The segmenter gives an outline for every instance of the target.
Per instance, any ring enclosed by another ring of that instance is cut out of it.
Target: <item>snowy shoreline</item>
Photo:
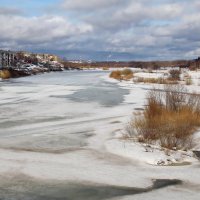
[[[107,141],[105,145],[107,150],[112,153],[118,155],[142,162],[152,165],[170,166],[179,165],[189,165],[194,163],[198,163],[199,161],[195,154],[191,151],[182,151],[180,150],[176,151],[164,149],[158,146],[140,143],[136,141],[132,138],[128,139],[127,138],[123,139],[124,135],[123,131],[116,131],[116,132],[112,140]],[[124,102],[127,103],[132,103],[137,101],[137,105],[142,104],[135,109],[141,109],[144,107],[143,103],[145,103],[145,94],[141,94],[141,87],[146,90],[149,90],[156,86],[159,87],[161,86],[157,84],[142,84],[144,83],[135,84],[132,80],[128,81],[119,81],[108,77],[104,77],[104,80],[109,81],[118,85],[123,88],[129,88],[130,94],[126,96]],[[140,72],[135,75],[142,77],[160,77],[161,73],[154,74],[150,73],[142,73]],[[199,86],[195,85],[187,86],[190,92],[198,91]],[[199,140],[200,134],[198,131],[194,136]],[[199,75],[193,73],[192,75],[196,78]],[[199,150],[200,145],[195,147]],[[137,98],[135,93],[138,93]],[[140,88],[140,91],[137,89]],[[131,114],[130,117],[131,120]]]

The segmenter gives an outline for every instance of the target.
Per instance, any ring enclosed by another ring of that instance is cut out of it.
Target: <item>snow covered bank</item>
[[[107,141],[105,145],[107,150],[112,153],[122,156],[127,157],[133,160],[137,160],[138,162],[142,162],[153,165],[172,165],[170,166],[179,165],[184,165],[193,163],[198,162],[198,160],[192,151],[184,152],[186,151],[179,151],[167,150],[162,148],[158,146],[149,145],[136,142],[130,139],[121,139],[124,135],[116,131],[115,135],[111,140]],[[105,77],[104,80],[111,81],[117,83],[120,87],[125,88],[129,88],[130,92],[126,97],[124,102],[127,103],[132,104],[135,111],[142,110],[145,104],[146,93],[154,87],[157,87],[161,89],[164,87],[158,84],[148,84],[142,83],[136,84],[131,81],[121,81],[121,82],[111,79]],[[142,77],[152,77],[157,78],[163,76],[164,72],[152,73],[146,73],[140,72],[135,75]],[[192,86],[187,86],[189,92],[199,92],[199,86],[195,85],[190,85]],[[195,140],[199,142],[200,138],[196,134]],[[195,149],[199,148],[200,144],[196,144]],[[197,75],[194,77],[197,78]],[[131,120],[131,114],[130,117]]]
[[[106,143],[106,148],[109,152],[125,157],[127,157],[138,162],[143,162],[152,165],[162,165],[160,166],[169,165],[173,166],[176,165],[185,165],[190,164],[194,162],[198,162],[198,161],[194,156],[192,152],[176,151],[162,149],[158,147],[151,145],[144,144],[138,143],[132,140],[127,140],[129,139],[124,140],[117,138],[119,139],[113,139],[107,142]]]

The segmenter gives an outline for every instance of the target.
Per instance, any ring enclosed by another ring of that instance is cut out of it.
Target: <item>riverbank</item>
[[[166,70],[156,70],[155,72],[141,71],[137,70],[134,74],[134,78],[128,81],[120,81],[106,77],[103,78],[106,80],[118,84],[121,88],[125,88],[130,90],[130,94],[126,96],[125,101],[123,102],[136,104],[138,106],[134,106],[133,112],[130,116],[129,121],[126,121],[124,125],[124,129],[116,132],[112,140],[108,141],[106,145],[108,151],[112,153],[130,158],[153,165],[181,165],[190,164],[198,162],[198,158],[193,151],[200,150],[200,143],[199,145],[200,137],[200,133],[198,129],[194,135],[194,141],[192,150],[186,151],[170,150],[163,148],[158,145],[153,145],[141,143],[137,142],[137,137],[129,137],[126,131],[126,127],[134,114],[138,114],[138,112],[143,110],[146,102],[146,93],[154,88],[158,88],[162,90],[164,86],[159,84],[143,83],[138,83],[134,81],[138,77],[142,78],[151,77],[157,78],[165,76],[163,75],[169,72]],[[198,81],[200,77],[200,72],[187,71],[191,79],[192,84],[186,86],[189,92],[199,94],[199,90],[200,86]],[[180,84],[184,84],[183,80]]]
[[[56,71],[63,71],[64,69],[60,67],[55,67],[50,69],[42,67],[34,66],[30,68],[9,68],[0,70],[0,78],[5,79],[14,78],[18,78],[28,76],[35,75],[47,72]]]

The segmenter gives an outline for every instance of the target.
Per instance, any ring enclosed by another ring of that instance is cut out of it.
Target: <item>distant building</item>
[[[31,53],[30,53],[26,51],[20,51],[16,53],[22,56],[27,57],[31,56]]]
[[[0,50],[0,68],[3,68],[12,66],[15,62],[16,57],[16,53],[11,51],[8,51]]]
[[[48,60],[48,54],[38,54],[38,56],[39,56],[44,60]]]
[[[49,54],[35,54],[38,59],[42,61],[49,61],[50,59],[49,58]]]
[[[57,61],[58,62],[59,61],[59,57],[55,55],[49,55],[50,61]]]
[[[3,68],[9,67],[13,66],[19,62],[31,63],[34,62],[59,62],[60,60],[61,59],[57,56],[52,54],[46,54],[32,53],[25,51],[20,51],[16,52],[12,51],[8,51],[0,50],[0,69]]]
[[[47,61],[59,61],[59,57],[55,55],[49,54],[36,54],[37,57]]]
[[[33,58],[33,56],[40,60],[41,61],[47,61],[45,62],[54,61],[59,61],[59,57],[55,55],[49,54],[40,54],[37,53],[29,55],[32,56]]]

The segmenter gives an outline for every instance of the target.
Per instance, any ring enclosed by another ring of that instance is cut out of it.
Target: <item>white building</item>
[[[14,64],[15,60],[15,56],[16,56],[15,52],[9,51],[0,50],[0,68],[12,66]]]

